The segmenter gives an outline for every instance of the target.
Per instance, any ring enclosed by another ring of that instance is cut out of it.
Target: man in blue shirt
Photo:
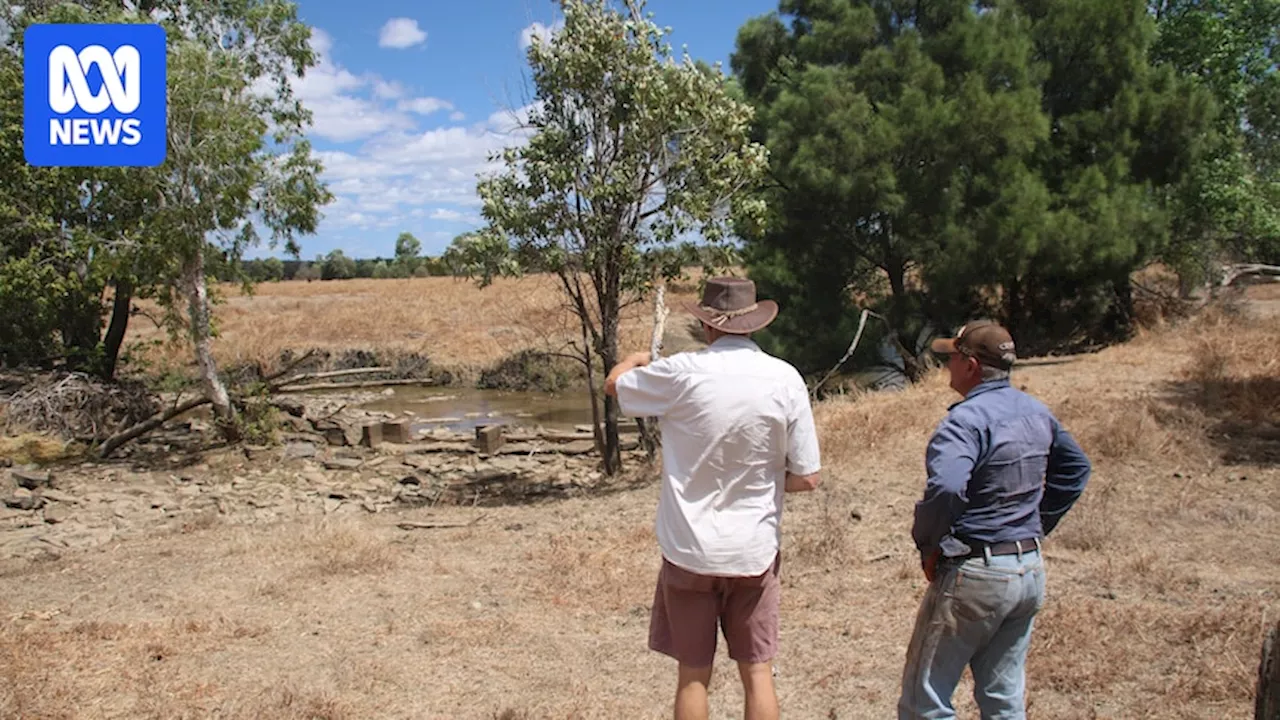
[[[929,442],[926,457],[928,477],[922,500],[916,506],[912,532],[929,586],[922,601],[906,658],[899,707],[899,720],[953,718],[952,696],[966,664],[973,670],[975,697],[983,719],[1025,719],[1025,664],[1034,618],[1045,602],[1045,573],[1041,544],[1083,492],[1091,472],[1090,462],[1074,439],[1044,404],[1010,385],[1009,374],[1017,357],[1013,340],[1006,329],[986,320],[963,326],[955,338],[934,341],[933,351],[948,355],[950,386],[964,398],[951,407]]]

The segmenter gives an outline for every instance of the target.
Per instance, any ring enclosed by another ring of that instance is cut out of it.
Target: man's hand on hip
[[[927,581],[931,582],[935,579],[937,570],[937,564],[941,555],[941,550],[937,550],[927,555],[922,555],[922,568]]]

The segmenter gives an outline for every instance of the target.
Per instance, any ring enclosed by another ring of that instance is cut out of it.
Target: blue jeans
[[[951,699],[966,665],[971,667],[974,678],[974,695],[984,720],[1021,720],[1025,718],[1025,664],[1035,615],[1044,605],[1046,578],[1041,553],[1033,551],[1021,554],[939,562],[938,572],[921,602],[913,635],[907,653],[898,713],[899,720],[936,720],[956,717]]]

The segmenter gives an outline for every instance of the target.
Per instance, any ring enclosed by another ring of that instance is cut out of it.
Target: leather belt
[[[985,544],[978,542],[965,542],[971,549],[970,558],[977,558],[984,557],[984,549],[994,556],[1013,555],[1024,553],[1035,552],[1039,550],[1039,544],[1036,539],[1025,539],[1014,541],[1010,541],[991,544]]]

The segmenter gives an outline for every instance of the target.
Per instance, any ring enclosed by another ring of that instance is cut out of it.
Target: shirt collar
[[[757,350],[758,346],[753,340],[744,335],[736,335],[730,334],[722,336],[712,343],[709,347],[720,349],[739,349],[743,348]]]
[[[982,394],[995,390],[1012,386],[1008,377],[1003,379],[984,381],[969,391],[963,399],[951,405],[949,409],[953,408],[962,403],[972,399]]]

